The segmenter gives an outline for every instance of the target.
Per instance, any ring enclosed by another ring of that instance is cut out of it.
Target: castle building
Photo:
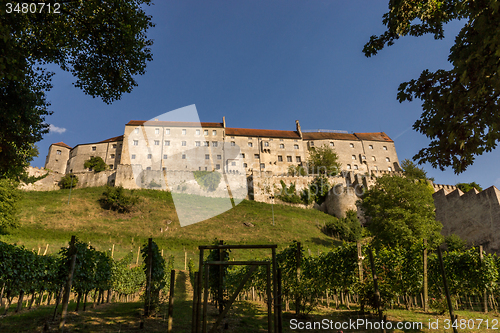
[[[343,170],[359,173],[369,173],[379,171],[399,171],[400,169],[394,141],[383,132],[371,133],[352,133],[333,131],[324,131],[318,132],[302,131],[298,120],[294,131],[233,128],[227,127],[224,117],[222,122],[203,122],[199,123],[163,121],[145,121],[131,120],[125,126],[123,135],[95,143],[79,144],[72,148],[62,142],[51,144],[44,168],[61,173],[80,172],[91,171],[84,167],[85,161],[95,156],[100,156],[112,171],[122,165],[138,166],[145,170],[195,171],[200,170],[212,171],[217,170],[236,173],[242,172],[249,174],[256,172],[271,174],[285,174],[290,166],[305,165],[310,150],[326,145],[336,152]]]

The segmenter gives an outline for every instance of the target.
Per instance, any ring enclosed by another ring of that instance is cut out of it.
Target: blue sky
[[[201,121],[221,121],[223,115],[229,127],[295,130],[294,120],[299,119],[302,129],[333,129],[357,132],[386,132],[395,142],[400,161],[411,157],[428,144],[428,139],[410,128],[421,112],[420,101],[400,103],[395,99],[399,83],[418,77],[422,70],[450,69],[447,57],[455,36],[461,27],[461,22],[452,22],[447,26],[445,40],[435,40],[430,36],[403,38],[374,57],[366,58],[361,51],[371,35],[383,33],[382,16],[387,10],[387,1],[295,1],[209,1],[173,0],[159,1],[147,9],[156,25],[148,34],[155,41],[152,48],[154,60],[149,63],[146,74],[137,78],[138,87],[110,106],[87,95],[72,85],[74,77],[58,70],[53,80],[54,87],[47,95],[54,113],[45,120],[55,128],[38,144],[41,155],[32,162],[33,166],[43,166],[50,144],[61,141],[71,146],[81,143],[95,142],[123,134],[124,124],[131,120],[148,120],[169,111],[195,103]],[[486,188],[492,185],[500,186],[500,175],[496,166],[500,164],[499,149],[479,157],[468,171],[456,177],[451,169],[442,172],[424,164],[424,169],[441,184],[476,181]]]

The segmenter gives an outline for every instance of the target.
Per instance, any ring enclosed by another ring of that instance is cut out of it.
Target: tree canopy
[[[433,178],[429,178],[427,175],[426,171],[423,170],[423,168],[419,168],[414,162],[408,159],[406,159],[401,162],[401,167],[405,176],[411,179],[434,180]]]
[[[338,161],[338,156],[332,148],[326,145],[322,145],[324,146],[309,149],[309,156],[307,162],[310,175],[311,174],[321,174],[331,176],[337,175],[340,171],[341,165]]]
[[[73,74],[76,79],[74,85],[93,97],[101,97],[106,104],[118,99],[137,85],[134,76],[144,74],[147,61],[153,60],[150,48],[152,41],[147,39],[146,32],[153,25],[150,18],[140,7],[151,4],[151,0],[122,0],[104,1],[98,0],[28,1],[28,12],[23,12],[22,7],[8,6],[10,2],[1,0],[0,48],[3,52],[0,58],[0,121],[2,125],[0,132],[0,177],[14,177],[32,160],[34,143],[41,140],[42,136],[48,132],[48,126],[44,118],[52,113],[48,108],[50,104],[46,99],[46,92],[51,89],[51,74],[44,67],[49,64],[53,64]],[[31,10],[33,6],[37,7],[35,13]],[[56,8],[59,13],[53,13]]]
[[[97,173],[103,171],[107,169],[107,165],[106,164],[102,158],[98,156],[93,156],[95,157],[92,157],[88,160],[84,162],[84,168],[86,168]]]
[[[434,191],[426,181],[415,181],[405,177],[385,175],[376,180],[374,185],[364,193],[361,204],[365,216],[369,217],[367,228],[374,236],[374,241],[377,246],[383,245],[390,246],[407,246],[416,241],[424,238],[429,240],[430,244],[436,244],[442,241],[440,233],[442,227],[441,223],[435,220],[435,208],[432,195]]]
[[[383,15],[383,24],[387,26],[387,31],[379,36],[372,36],[363,49],[364,54],[369,57],[376,54],[386,46],[392,45],[402,36],[419,36],[430,33],[437,39],[445,38],[443,25],[453,20],[464,20],[464,26],[456,37],[448,58],[453,67],[451,70],[423,71],[419,78],[402,83],[399,87],[397,97],[400,102],[411,101],[416,97],[422,101],[423,114],[414,124],[412,128],[431,139],[429,146],[420,150],[414,157],[420,163],[429,162],[433,167],[443,169],[451,166],[456,174],[463,172],[473,163],[476,156],[494,150],[500,139],[500,73],[500,3],[496,0],[468,1],[464,0],[448,1],[427,0],[421,1],[401,0],[390,0],[389,5],[389,12]]]

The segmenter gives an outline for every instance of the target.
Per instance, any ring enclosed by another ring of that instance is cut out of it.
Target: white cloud
[[[64,128],[58,127],[52,124],[49,125],[49,130],[50,132],[54,132],[60,134],[64,133],[66,130],[66,128]]]

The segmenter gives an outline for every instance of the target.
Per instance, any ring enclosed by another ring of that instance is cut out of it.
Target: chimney
[[[299,134],[299,135],[302,140],[303,136],[301,130],[300,123],[299,125],[299,120],[294,121],[296,122],[296,130]]]
[[[227,127],[226,126],[225,116],[224,115],[222,120],[223,122],[223,128]]]

